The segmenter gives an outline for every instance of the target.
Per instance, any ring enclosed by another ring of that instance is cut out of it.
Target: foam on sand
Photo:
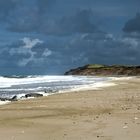
[[[0,101],[0,105],[4,105],[10,103],[10,101]]]

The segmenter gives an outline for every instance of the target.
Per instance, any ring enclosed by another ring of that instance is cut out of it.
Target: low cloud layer
[[[32,70],[29,72],[33,72],[39,70],[39,73],[43,74],[44,73],[63,73],[67,70],[71,68],[80,66],[86,64],[90,63],[113,64],[129,64],[129,65],[133,64],[138,65],[139,63],[140,50],[139,48],[140,44],[140,40],[132,38],[124,37],[117,39],[110,34],[104,33],[98,33],[98,35],[95,33],[92,33],[88,34],[84,34],[73,36],[72,38],[68,37],[64,43],[61,39],[57,39],[56,43],[49,42],[49,41],[45,43],[38,39],[22,38],[24,39],[20,40],[9,46],[5,46],[5,48],[1,54],[1,60],[5,63],[1,63],[1,67],[4,67],[4,65],[10,64],[10,67],[14,67],[18,70],[19,69]],[[8,57],[3,56],[3,55],[7,55]],[[56,41],[55,39],[52,41]],[[9,60],[10,58],[10,62],[9,64]]]

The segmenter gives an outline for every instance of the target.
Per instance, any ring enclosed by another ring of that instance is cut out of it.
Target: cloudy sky
[[[69,69],[91,63],[110,64],[117,64],[140,65],[140,0],[0,0],[0,75],[21,74],[62,74]]]

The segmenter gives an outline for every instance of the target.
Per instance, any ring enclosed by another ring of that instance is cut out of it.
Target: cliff
[[[88,65],[74,69],[72,69],[64,74],[67,75],[86,75],[101,76],[136,76],[140,75],[140,66],[131,66],[115,65],[111,66],[103,65],[93,64],[89,64],[91,65]]]

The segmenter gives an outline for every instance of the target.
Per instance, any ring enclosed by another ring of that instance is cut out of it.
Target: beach
[[[45,97],[38,98],[19,101],[4,105],[0,105],[0,139],[3,140],[67,140],[140,140],[140,83],[140,78],[134,77],[135,78],[119,80],[114,81],[115,86],[106,87],[100,88],[97,90],[76,91],[68,93],[57,94]]]

